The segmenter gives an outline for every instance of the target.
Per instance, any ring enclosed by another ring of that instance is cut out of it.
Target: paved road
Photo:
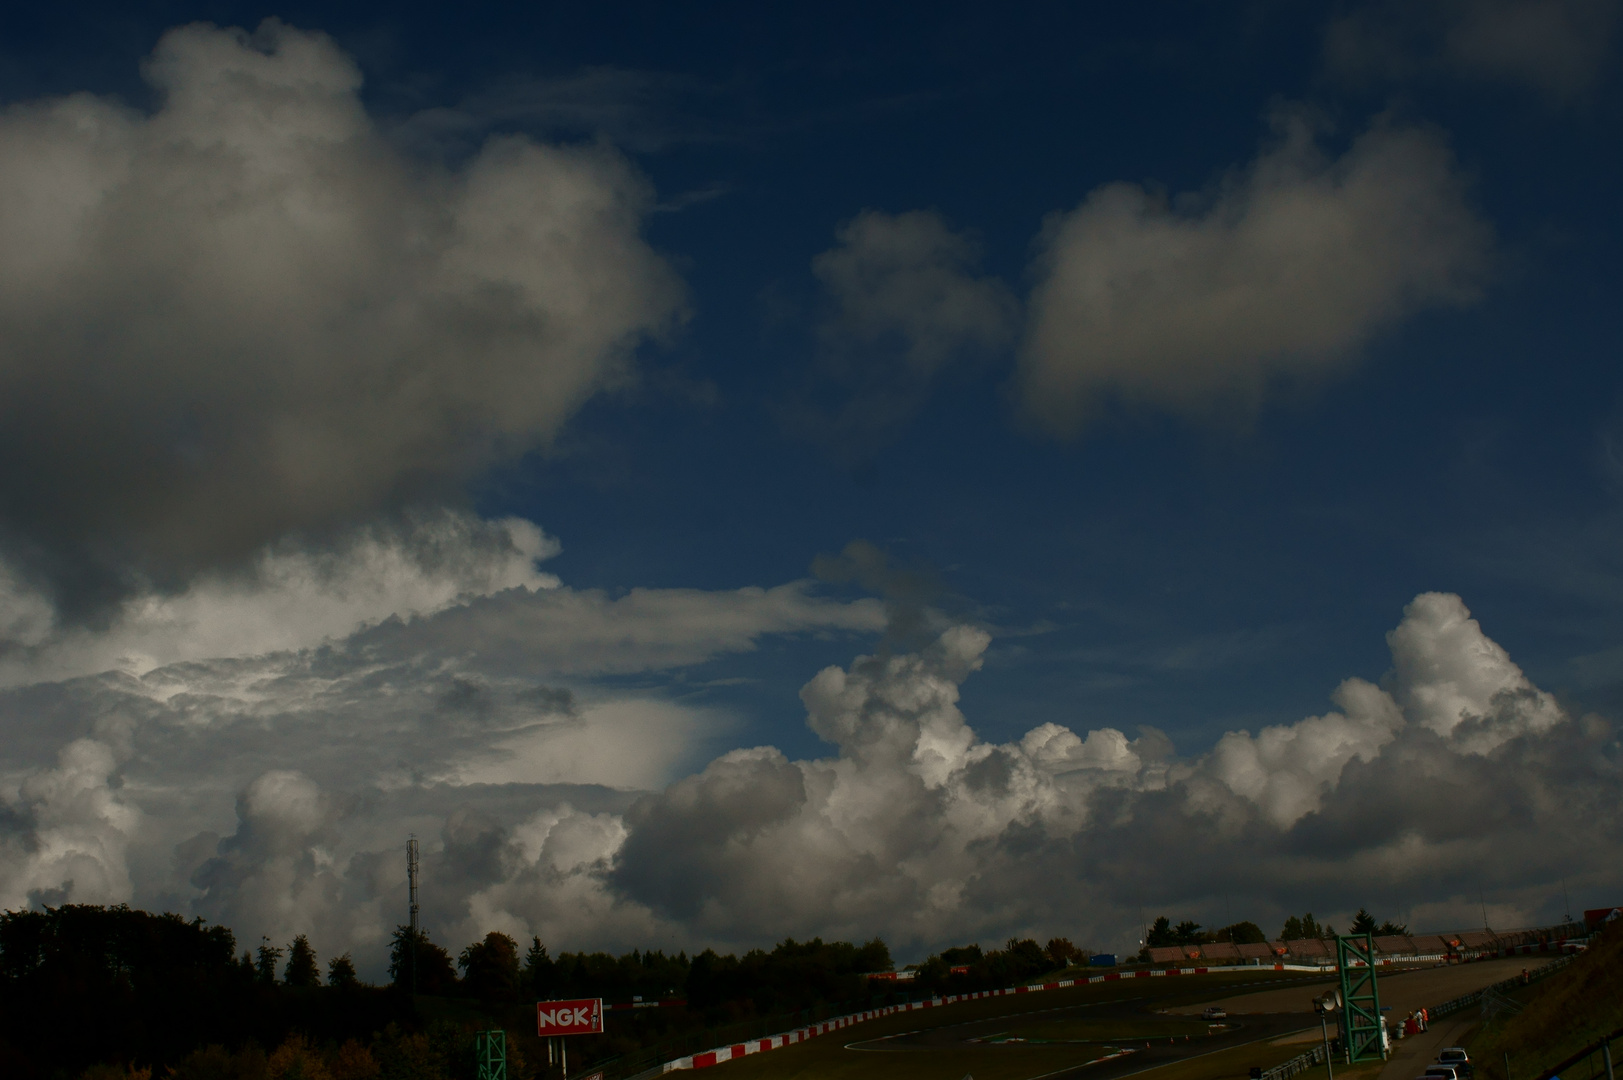
[[[1378,972],[1377,981],[1381,1003],[1399,1017],[1421,1008],[1435,1005],[1547,963],[1549,958],[1527,957],[1498,959],[1448,966],[1423,968],[1400,972]],[[1173,1008],[1169,1012],[1181,1014],[1198,1014],[1210,1004],[1219,1004],[1236,1016],[1251,1013],[1311,1013],[1311,999],[1331,983],[1327,979],[1325,984],[1267,990]]]
[[[1467,1010],[1463,1013],[1431,1024],[1427,1032],[1397,1040],[1392,1047],[1392,1053],[1377,1080],[1412,1080],[1423,1075],[1426,1067],[1435,1062],[1441,1048],[1459,1045],[1459,1041],[1480,1018],[1475,1010]]]
[[[1073,1074],[1093,1080],[1112,1080],[1161,1065],[1295,1032],[1309,1025],[1308,1019],[1297,1013],[1247,1015],[1222,1034],[1183,1039],[1121,1040],[1118,1045],[1131,1047],[1133,1052],[1112,1060],[1084,1063],[1044,1075],[1054,1080]],[[879,1054],[947,1050],[960,1046],[983,1045],[976,1041],[1006,1031],[1014,1024],[1038,1018],[1046,1020],[1121,1018],[1128,1021],[1144,1017],[1144,999],[1089,1003],[948,1025],[845,1044],[848,1049]]]

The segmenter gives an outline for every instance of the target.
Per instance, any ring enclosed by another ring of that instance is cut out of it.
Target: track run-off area
[[[1321,1034],[1310,1000],[1336,981],[1334,974],[1235,969],[1174,978],[1130,979],[958,1002],[946,1007],[897,1013],[863,1022],[843,1031],[713,1066],[717,1080],[914,1080],[1062,1080],[1117,1080],[1144,1072],[1147,1080],[1185,1080],[1245,1076],[1250,1066],[1270,1067],[1299,1054]],[[1382,1002],[1399,1015],[1449,999],[1539,965],[1543,959],[1515,958],[1441,967],[1382,970],[1378,976]],[[1230,1012],[1226,1019],[1209,1024],[1201,1013],[1215,1003]]]

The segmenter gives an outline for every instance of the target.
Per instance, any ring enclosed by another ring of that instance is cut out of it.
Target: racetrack
[[[1377,973],[1377,984],[1381,1004],[1401,1016],[1421,1008],[1435,1005],[1488,985],[1514,976],[1524,969],[1531,970],[1549,961],[1548,957],[1518,957]],[[1218,1004],[1237,1016],[1244,1014],[1311,1013],[1313,992],[1280,988],[1223,998],[1217,998],[1168,1009],[1175,1014],[1199,1014],[1207,1005]]]
[[[1334,983],[1334,978],[1305,973],[1240,970],[1206,975],[1113,982],[965,1002],[875,1019],[850,1030],[722,1064],[717,1080],[767,1078],[774,1080],[963,1080],[1115,1080],[1157,1069],[1147,1080],[1196,1080],[1245,1074],[1249,1066],[1269,1067],[1296,1055],[1319,1030],[1309,1000]],[[1382,1001],[1401,1013],[1423,1005],[1432,1005],[1534,966],[1522,959],[1379,974]],[[1207,1003],[1221,1003],[1233,1013],[1228,1026],[1207,1028],[1198,1018]]]
[[[1169,1005],[1187,1004],[1220,988],[1291,987],[1311,997],[1311,986],[1329,985],[1321,976],[1268,971],[1241,972],[1102,983],[1028,994],[963,1002],[933,1010],[899,1014],[864,1023],[859,1028],[719,1065],[724,1077],[812,1078],[842,1080],[931,1078],[935,1080],[1017,1080],[1074,1075],[1110,1080],[1151,1067],[1264,1040],[1312,1025],[1311,1019],[1296,1015],[1247,1017],[1217,1029],[1163,1011]],[[1301,1047],[1263,1048],[1257,1063],[1268,1065],[1298,1053]]]

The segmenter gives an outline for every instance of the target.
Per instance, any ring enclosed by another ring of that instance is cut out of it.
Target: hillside
[[[1530,1080],[1623,1025],[1623,924],[1614,923],[1591,948],[1565,970],[1513,997],[1524,1005],[1520,1012],[1488,1020],[1467,1042],[1479,1075],[1486,1080],[1505,1080],[1505,1053],[1509,1055],[1511,1076],[1518,1080]]]

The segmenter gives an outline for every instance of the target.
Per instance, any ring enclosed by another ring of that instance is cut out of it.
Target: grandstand
[[[1416,935],[1383,935],[1373,939],[1377,953],[1393,962],[1453,959],[1457,960],[1547,949],[1557,951],[1564,942],[1587,936],[1582,925],[1566,924],[1559,926],[1502,931],[1478,930]],[[1255,964],[1267,962],[1318,965],[1334,962],[1334,939],[1309,938],[1242,945],[1221,942],[1148,948],[1148,961],[1153,965],[1181,965],[1191,960],[1209,964]]]

